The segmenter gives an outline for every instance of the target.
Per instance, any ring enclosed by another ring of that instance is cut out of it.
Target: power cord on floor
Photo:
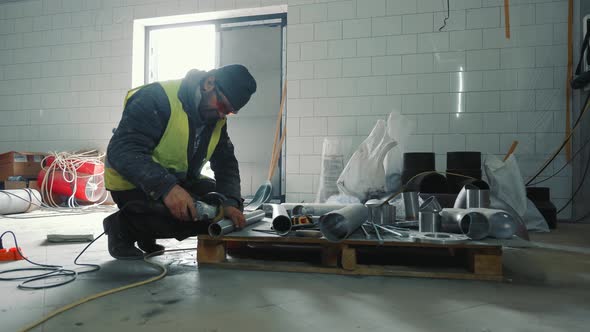
[[[14,241],[15,247],[21,257],[31,264],[38,267],[20,268],[12,269],[0,271],[0,281],[11,281],[22,280],[23,282],[17,286],[18,288],[35,290],[52,288],[64,285],[74,281],[77,277],[78,274],[91,273],[99,270],[100,266],[95,264],[79,263],[77,262],[81,255],[97,240],[104,234],[104,232],[86,246],[78,255],[74,260],[74,264],[78,266],[90,267],[91,269],[79,272],[75,270],[67,269],[60,265],[53,265],[36,263],[26,258],[20,250],[16,236],[12,231],[5,231],[0,237],[0,243],[5,242],[1,239],[6,235],[11,234]],[[29,285],[37,281],[56,278],[60,278],[61,277],[66,277],[66,279],[62,281],[50,284],[46,284],[39,286]],[[5,277],[6,274],[26,273],[33,271],[42,272],[34,275]]]
[[[138,282],[101,292],[88,296],[54,311],[38,321],[27,326],[21,331],[26,332],[46,322],[52,318],[71,309],[99,298],[119,292],[129,289],[141,286],[160,280],[165,277],[168,271],[167,267],[162,264],[148,260],[149,258],[167,252],[175,252],[192,250],[196,250],[198,248],[184,248],[180,249],[172,249],[155,252],[145,256],[143,261],[160,270],[160,274],[154,277]]]

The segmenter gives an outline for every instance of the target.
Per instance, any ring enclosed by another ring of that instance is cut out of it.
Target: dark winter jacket
[[[126,179],[142,190],[154,200],[161,199],[177,184],[189,186],[199,178],[199,169],[206,156],[208,144],[215,124],[208,124],[202,120],[198,108],[201,99],[200,84],[208,73],[192,69],[182,81],[178,95],[189,120],[189,141],[187,154],[189,166],[186,178],[178,178],[152,159],[152,152],[158,144],[166,128],[171,112],[168,99],[161,85],[157,84],[146,85],[136,92],[128,99],[120,122],[108,146],[107,155],[107,163]],[[216,190],[229,198],[225,205],[241,206],[240,178],[238,164],[234,154],[234,148],[227,132],[227,124],[222,130],[219,142],[210,160],[211,168],[215,174]]]

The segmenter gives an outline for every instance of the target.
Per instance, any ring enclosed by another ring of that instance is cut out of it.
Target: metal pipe
[[[27,189],[0,190],[0,215],[12,214],[29,212],[37,209],[41,206],[42,202],[41,194],[37,190],[26,188]]]
[[[344,240],[358,229],[363,223],[367,221],[368,213],[367,208],[361,204],[352,204],[343,208],[324,215],[320,220],[320,230],[325,237],[330,241],[336,242]]]
[[[526,240],[530,240],[527,228],[525,223],[523,219],[511,206],[501,199],[492,195],[491,199],[491,203],[490,208],[494,209],[503,210],[513,216],[516,222],[516,229],[515,234],[521,238]]]
[[[418,220],[419,216],[419,201],[417,192],[403,192],[402,195],[404,206],[406,218],[404,219],[407,221]]]
[[[435,196],[430,196],[424,201],[420,207],[420,211],[439,212],[442,210],[442,207]]]
[[[490,208],[490,191],[481,189],[466,189],[466,208]]]
[[[274,230],[280,235],[285,235],[290,232],[292,227],[292,223],[288,213],[285,207],[279,204],[265,204],[266,206],[270,206],[272,209],[272,225]]]
[[[490,195],[489,202],[490,200],[490,205],[488,207],[492,209],[503,210],[510,214],[514,218],[516,225],[516,229],[515,234],[521,238],[529,241],[528,229],[527,231],[526,225],[522,217],[507,203],[498,197],[494,195]],[[467,190],[473,189],[477,189],[478,187],[472,184],[470,185],[466,185],[461,191],[457,197],[454,204],[454,208],[467,208]]]
[[[283,203],[280,205],[284,206],[287,211],[291,210],[293,215],[309,215],[320,216],[325,214],[342,208],[347,205],[334,204],[314,203]]]
[[[210,236],[215,237],[219,237],[225,235],[234,231],[235,229],[233,222],[229,219],[223,219],[218,222],[210,224],[208,228],[208,232]],[[261,210],[258,210],[243,214],[246,216],[246,227],[251,225],[261,221],[265,216],[265,212]]]
[[[488,220],[490,227],[489,233],[492,237],[500,239],[506,239],[510,238],[515,234],[517,226],[516,222],[513,216],[505,211],[501,210],[477,208],[472,210],[483,214]]]
[[[457,209],[451,208],[453,209],[446,208],[441,211],[441,226],[443,231],[447,232],[462,233],[474,240],[479,240],[488,236],[490,227],[487,218],[482,214],[473,210]]]
[[[432,211],[424,210],[419,212],[419,232],[440,232],[441,228],[441,220],[440,211]]]

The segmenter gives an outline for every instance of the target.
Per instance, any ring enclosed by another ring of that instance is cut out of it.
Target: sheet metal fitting
[[[290,232],[292,227],[292,223],[290,218],[284,206],[277,204],[265,204],[265,206],[271,207],[272,211],[272,225],[273,229],[280,235],[285,235]]]
[[[324,236],[330,241],[337,242],[344,240],[353,233],[367,220],[368,214],[368,210],[363,204],[352,204],[343,208],[324,215],[320,220],[320,230]]]
[[[442,210],[442,207],[438,201],[435,196],[429,196],[420,206],[420,211],[439,212]]]
[[[418,192],[403,192],[402,197],[404,205],[406,218],[405,216],[405,221],[414,221],[419,219],[419,205]]]
[[[471,209],[484,215],[488,220],[490,228],[489,231],[489,236],[500,239],[507,239],[512,237],[516,233],[517,227],[517,223],[515,219],[511,214],[507,212],[502,210],[490,209],[479,209]]]
[[[466,208],[490,208],[490,191],[482,189],[466,189]]]
[[[430,211],[427,210],[419,212],[419,232],[441,232],[441,217],[438,211]]]
[[[209,235],[213,237],[219,237],[235,231],[235,227],[233,223],[230,219],[222,219],[220,222],[209,224],[208,231]],[[246,227],[261,221],[265,216],[265,212],[261,210],[258,210],[250,212],[244,213],[246,221]]]
[[[488,236],[490,227],[487,218],[482,213],[471,210],[457,209],[451,208],[453,209],[443,209],[441,212],[442,229],[447,232],[461,233],[474,240],[480,240]]]

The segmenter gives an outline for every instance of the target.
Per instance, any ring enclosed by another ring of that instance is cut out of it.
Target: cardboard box
[[[6,181],[9,176],[22,176],[26,178],[36,178],[41,168],[41,161],[49,154],[36,152],[35,153],[29,152],[20,152],[13,151],[1,154],[0,155],[0,181]]]
[[[22,189],[27,188],[34,189],[39,191],[39,187],[37,181],[38,180],[32,180],[28,181],[5,181],[4,184],[6,190],[13,189]]]

